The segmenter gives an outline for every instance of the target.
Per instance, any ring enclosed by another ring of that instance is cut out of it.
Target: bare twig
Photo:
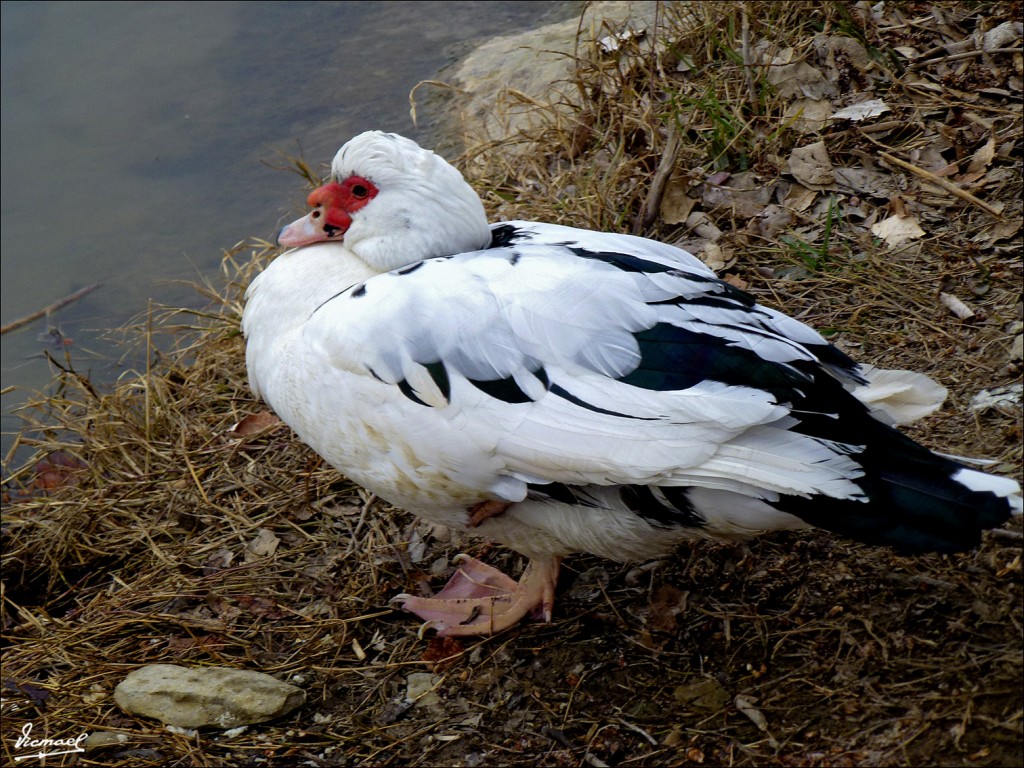
[[[915,71],[939,62],[960,60],[989,54],[1015,53],[1019,52],[1019,48],[998,48],[987,51],[985,50],[975,50],[951,54],[946,56],[918,61],[907,67],[907,71]]]
[[[1024,533],[1017,531],[1006,529],[993,529],[990,533],[993,537],[1006,539],[1014,541],[1021,541],[1024,537]]]
[[[1001,212],[953,183],[926,170],[902,160],[886,152],[879,152],[880,156],[886,161],[911,172],[939,186],[960,198],[980,208],[996,218],[1005,220]]]
[[[661,160],[652,180],[650,188],[640,216],[635,221],[632,230],[634,234],[638,234],[655,220],[666,185],[674,167],[677,154],[679,150],[679,139],[677,126],[673,120],[669,127],[669,133]]]
[[[87,295],[100,287],[103,283],[96,283],[79,290],[43,308],[10,323],[0,327],[0,336],[10,331],[15,330],[51,313]]]
[[[417,125],[417,105],[415,95],[417,90],[422,86],[429,85],[456,93],[465,95],[465,91],[445,82],[436,80],[424,80],[419,82],[410,90],[408,98],[410,105],[410,116],[414,125]]]
[[[750,37],[749,14],[748,3],[741,3],[742,19],[742,54],[746,81],[751,110],[751,114],[758,114],[758,102],[753,75],[752,60],[750,49]]]

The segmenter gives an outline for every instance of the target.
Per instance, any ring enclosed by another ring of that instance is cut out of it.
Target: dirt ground
[[[20,438],[38,454],[27,465],[3,465],[3,764],[15,765],[16,739],[28,722],[38,735],[119,734],[126,738],[48,761],[47,765],[145,766],[659,766],[663,765],[908,766],[1003,766],[1024,764],[1024,583],[1020,518],[963,555],[903,557],[820,533],[777,533],[743,544],[692,543],[664,561],[623,565],[583,555],[565,561],[552,624],[527,623],[488,639],[458,642],[418,636],[416,620],[387,606],[392,595],[443,585],[457,552],[467,552],[516,575],[525,563],[513,552],[420,523],[347,482],[264,413],[247,389],[239,324],[244,286],[277,252],[266,243],[246,243],[225,254],[223,281],[202,287],[208,309],[169,309],[122,333],[148,361],[105,392],[75,373],[72,360],[54,361],[57,377]],[[907,431],[937,451],[994,460],[989,470],[1021,479],[1021,396],[972,408],[978,393],[1021,384],[1022,65],[1019,3],[748,3],[666,4],[657,26],[640,36],[619,34],[616,50],[580,38],[572,103],[528,105],[538,121],[518,135],[467,147],[459,161],[495,219],[524,218],[642,234],[689,247],[734,284],[815,327],[861,362],[926,372],[950,390],[946,406]],[[229,666],[266,672],[306,690],[306,704],[284,718],[236,732],[175,732],[117,709],[111,691],[131,670],[152,663]]]

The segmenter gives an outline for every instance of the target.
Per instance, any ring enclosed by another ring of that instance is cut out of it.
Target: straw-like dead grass
[[[97,730],[125,734],[128,741],[90,751],[78,762],[97,765],[755,765],[1011,765],[1022,760],[1022,575],[1019,522],[971,554],[906,558],[821,535],[775,535],[743,547],[694,544],[671,561],[629,567],[581,556],[568,561],[553,625],[527,625],[476,643],[421,641],[411,618],[387,609],[389,596],[444,577],[453,553],[466,548],[511,571],[520,564],[512,553],[427,528],[347,483],[279,425],[244,418],[265,410],[247,392],[239,324],[243,288],[275,251],[259,243],[235,247],[224,259],[224,283],[208,287],[209,312],[159,311],[130,333],[149,363],[103,394],[69,368],[20,439],[39,455],[20,469],[5,467],[3,533],[3,750],[9,765],[23,724],[54,739]],[[969,400],[978,390],[1020,381],[1020,367],[1006,353],[1020,318],[1020,57],[1004,53],[960,59],[937,47],[1021,18],[1017,4],[904,4],[875,20],[864,4],[746,3],[747,46],[741,5],[718,3],[666,8],[651,49],[628,39],[614,55],[582,40],[571,110],[533,103],[537,127],[505,140],[468,148],[461,162],[496,218],[531,218],[685,242],[765,302],[810,322],[864,362],[924,371],[951,388],[947,408],[913,429],[915,437],[940,450],[997,459],[997,471],[1020,473],[1020,410],[970,411]],[[152,662],[229,665],[262,670],[304,686],[308,704],[286,719],[238,734],[177,735],[116,710],[110,691],[131,669]],[[892,116],[803,133],[764,61],[791,46],[795,60],[831,66],[845,93],[870,89],[890,105]],[[823,188],[779,230],[767,225],[764,209],[802,195],[785,163],[794,150],[822,138],[835,168],[870,168],[894,183],[891,199]],[[882,150],[918,168],[937,141],[951,166],[946,176],[1001,213],[995,214],[899,166],[877,162]],[[925,223],[927,234],[892,250],[871,235],[867,219],[900,211]],[[433,670],[439,700],[411,705],[404,697],[409,673]],[[869,54],[870,69],[855,63],[856,50],[813,39],[820,34],[857,41]],[[771,191],[765,203],[728,184],[739,175]],[[961,298],[975,314],[961,321],[939,300],[940,292]],[[994,151],[969,182],[961,175],[991,138]],[[892,51],[899,46],[926,53],[912,69]]]

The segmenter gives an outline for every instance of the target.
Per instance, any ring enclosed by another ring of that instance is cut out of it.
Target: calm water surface
[[[148,299],[164,304],[197,305],[196,293],[176,283],[216,274],[222,250],[252,235],[272,238],[279,225],[300,212],[304,195],[300,177],[272,168],[281,153],[301,153],[314,166],[328,161],[348,136],[375,127],[432,142],[430,118],[415,129],[409,115],[408,92],[418,81],[431,78],[478,41],[573,15],[577,4],[564,2],[133,2],[123,3],[5,2],[0,6],[2,73],[2,196],[0,321],[7,324],[94,282],[103,282],[102,288],[52,317],[3,336],[1,385],[36,390],[44,387],[51,374],[42,354],[46,348],[63,355],[51,329],[72,340],[71,355],[77,368],[104,382],[117,377],[119,350],[98,336],[146,310]],[[9,412],[25,400],[20,391],[3,396],[4,452],[19,422]]]

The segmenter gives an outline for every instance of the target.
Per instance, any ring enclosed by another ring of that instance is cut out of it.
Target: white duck
[[[550,620],[560,558],[581,550],[619,561],[646,559],[669,552],[684,538],[746,537],[766,530],[818,526],[859,540],[909,551],[957,551],[977,545],[982,529],[997,527],[1022,508],[1019,484],[934,455],[882,421],[911,421],[941,404],[943,391],[925,377],[905,372],[875,371],[869,384],[863,369],[805,325],[765,306],[723,281],[689,253],[651,240],[536,223],[510,222],[489,227],[479,197],[455,169],[438,156],[395,134],[367,132],[348,141],[333,160],[332,181],[309,195],[311,213],[282,230],[280,243],[294,248],[280,255],[249,287],[243,320],[250,385],[304,441],[341,472],[387,501],[431,521],[503,543],[530,558],[519,582],[476,560],[464,558],[449,584],[433,598],[399,595],[397,601],[445,635],[487,634],[507,628],[532,612]]]

